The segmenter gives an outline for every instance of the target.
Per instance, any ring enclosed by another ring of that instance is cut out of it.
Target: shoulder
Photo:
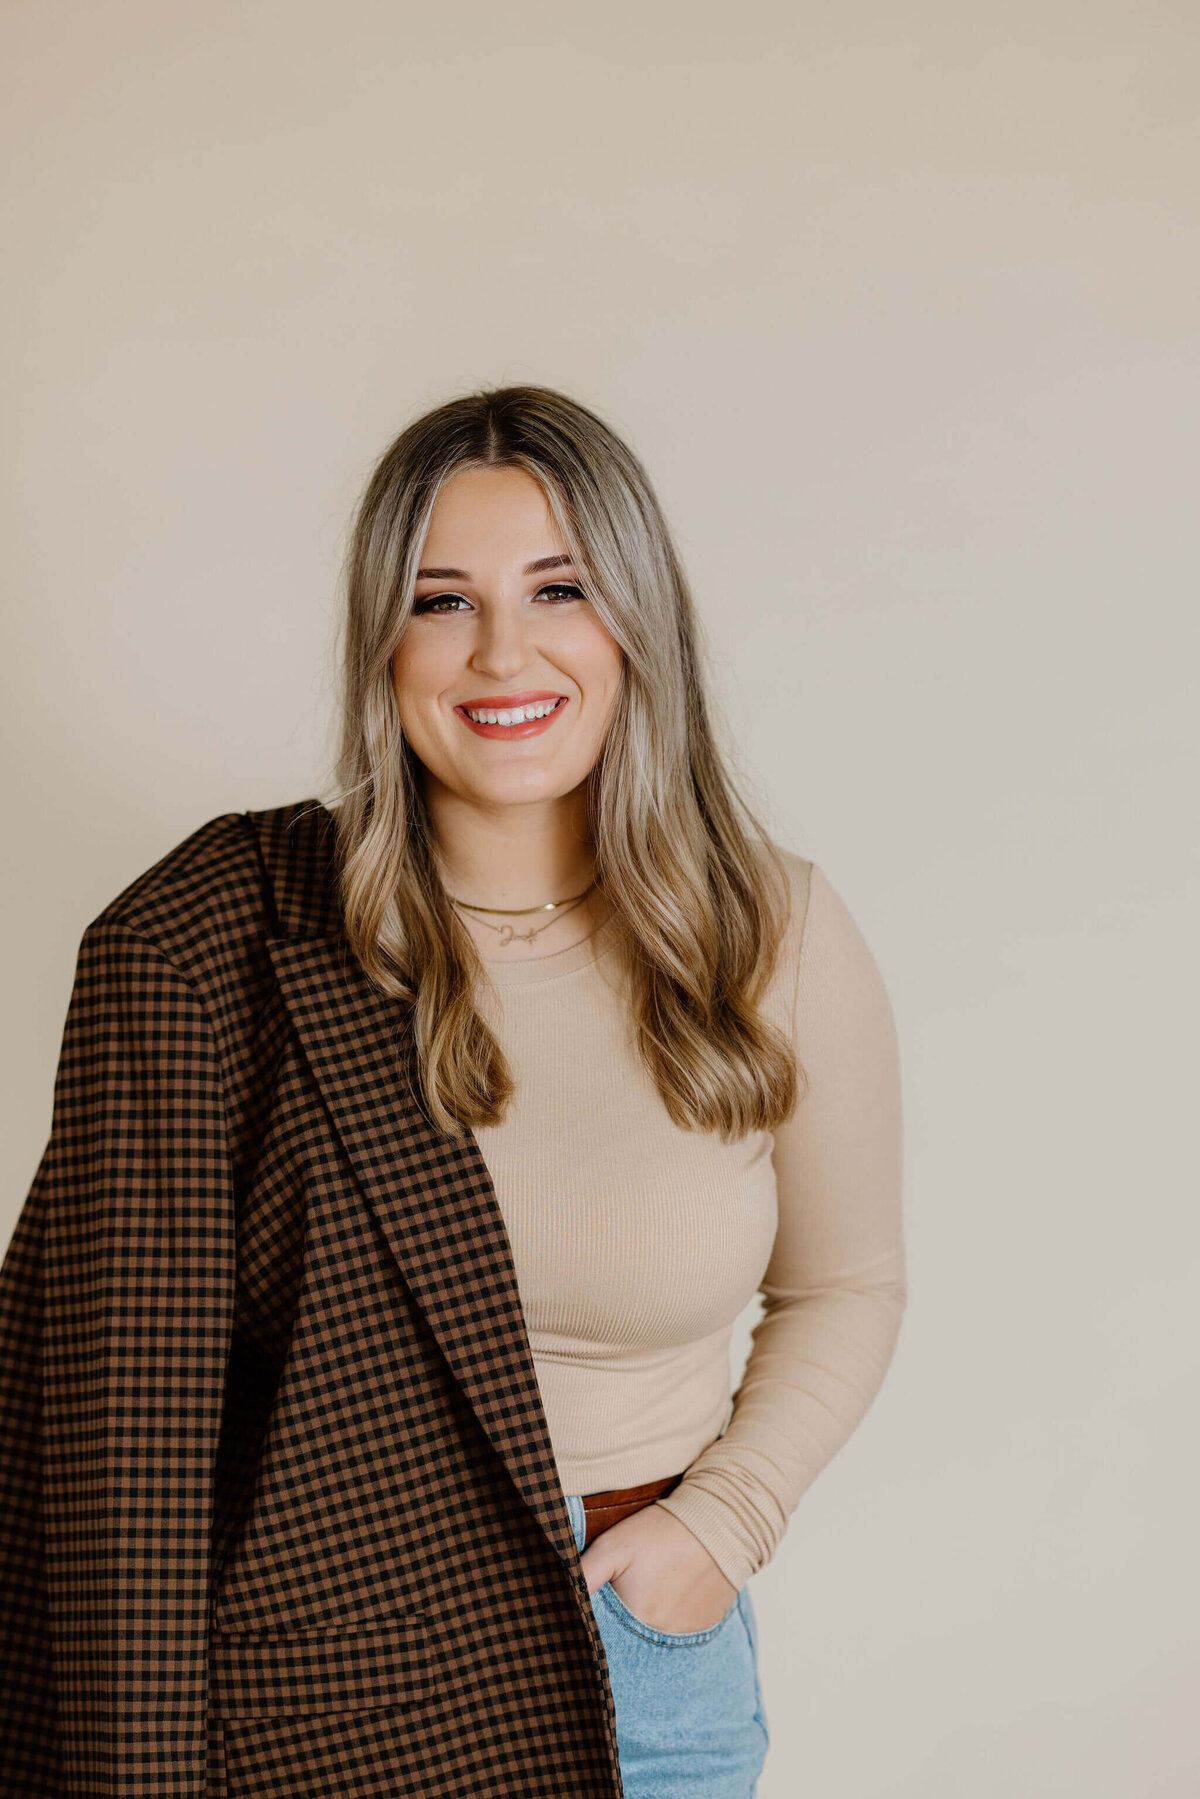
[[[843,1037],[860,1035],[886,1041],[894,1038],[895,1022],[890,995],[880,965],[858,914],[819,863],[812,868],[806,917],[799,950],[797,986],[797,1025],[802,1031],[838,1031]]]
[[[798,966],[810,902],[815,866],[812,860],[774,841],[768,841],[768,865],[763,880],[773,891],[780,892],[777,883],[782,883],[783,927],[763,1003],[768,1017],[777,1024],[786,1028],[792,1016]]]
[[[774,844],[774,849],[786,873],[790,897],[790,916],[780,944],[779,964],[774,983],[779,994],[791,997],[790,1016],[799,1022],[805,1012],[851,1005],[886,1013],[891,1007],[877,960],[854,911],[820,862]]]
[[[806,914],[802,938],[803,957],[806,962],[822,958],[874,959],[854,911],[821,864],[810,864]]]
[[[196,828],[120,891],[93,921],[93,926],[119,925],[138,933],[155,936],[180,930],[230,893],[249,884],[254,868],[253,846],[244,813],[221,814]]]
[[[781,880],[783,889],[784,925],[780,943],[780,961],[794,967],[804,933],[816,868],[812,860],[772,840],[766,844],[768,865],[764,873],[764,881],[773,889]]]
[[[119,892],[87,927],[91,938],[114,930],[131,932],[153,944],[183,972],[195,975],[242,943],[262,939],[277,930],[274,872],[284,858],[291,858],[280,880],[290,891],[300,884],[315,903],[320,897],[320,883],[311,878],[332,819],[316,801],[309,800],[257,812],[229,812],[213,817],[192,831]],[[321,816],[314,830],[313,813]]]
[[[853,947],[861,953],[868,948],[855,916],[838,887],[834,885],[823,864],[773,842],[771,848],[783,868],[789,891],[790,909],[784,942],[789,945],[793,959],[836,946],[843,950]]]
[[[789,899],[789,909],[786,936],[798,945],[802,935],[810,901],[816,866],[813,860],[773,842],[772,848],[782,867],[787,883]]]

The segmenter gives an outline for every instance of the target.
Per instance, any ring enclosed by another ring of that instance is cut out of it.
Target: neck
[[[594,847],[587,835],[586,790],[582,787],[558,799],[527,804],[515,803],[484,807],[443,790],[426,791],[426,806],[433,835],[435,855],[446,891],[456,899],[486,907],[521,909],[569,899],[586,889],[594,878]]]

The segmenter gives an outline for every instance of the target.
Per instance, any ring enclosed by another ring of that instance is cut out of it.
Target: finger
[[[581,1566],[587,1582],[589,1596],[593,1594],[612,1577],[607,1560],[590,1553],[581,1559]]]
[[[589,1596],[595,1592],[608,1581],[624,1572],[631,1560],[628,1554],[622,1555],[608,1546],[602,1547],[598,1543],[589,1549],[581,1559],[581,1567],[587,1580]]]

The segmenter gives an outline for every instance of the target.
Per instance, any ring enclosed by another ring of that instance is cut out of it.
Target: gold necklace
[[[586,899],[596,885],[594,881],[581,894],[562,902],[552,902],[527,908],[489,908],[462,901],[450,896],[452,903],[472,912],[476,912],[522,916],[537,912],[549,911],[555,914],[546,924],[523,933],[516,933],[511,925],[497,926],[488,924],[484,918],[478,921],[499,934],[503,946],[515,940],[532,944],[539,935],[560,917]]]

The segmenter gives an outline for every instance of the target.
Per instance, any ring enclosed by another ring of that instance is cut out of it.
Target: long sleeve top
[[[802,1071],[801,1099],[776,1132],[755,1132],[733,1144],[675,1125],[635,1047],[623,964],[612,919],[571,947],[515,963],[489,959],[476,1000],[507,1055],[518,1091],[500,1125],[475,1128],[510,1239],[540,1389],[564,1492],[586,1494],[683,1473],[681,1483],[660,1503],[689,1529],[737,1588],[770,1560],[803,1493],[852,1432],[875,1397],[892,1356],[907,1295],[901,1208],[900,1060],[893,1013],[880,971],[848,909],[818,864],[783,850],[791,889],[791,916],[764,1004],[764,1015],[790,1033]],[[759,1292],[763,1303],[740,1386],[731,1394],[730,1344],[734,1322]]]

